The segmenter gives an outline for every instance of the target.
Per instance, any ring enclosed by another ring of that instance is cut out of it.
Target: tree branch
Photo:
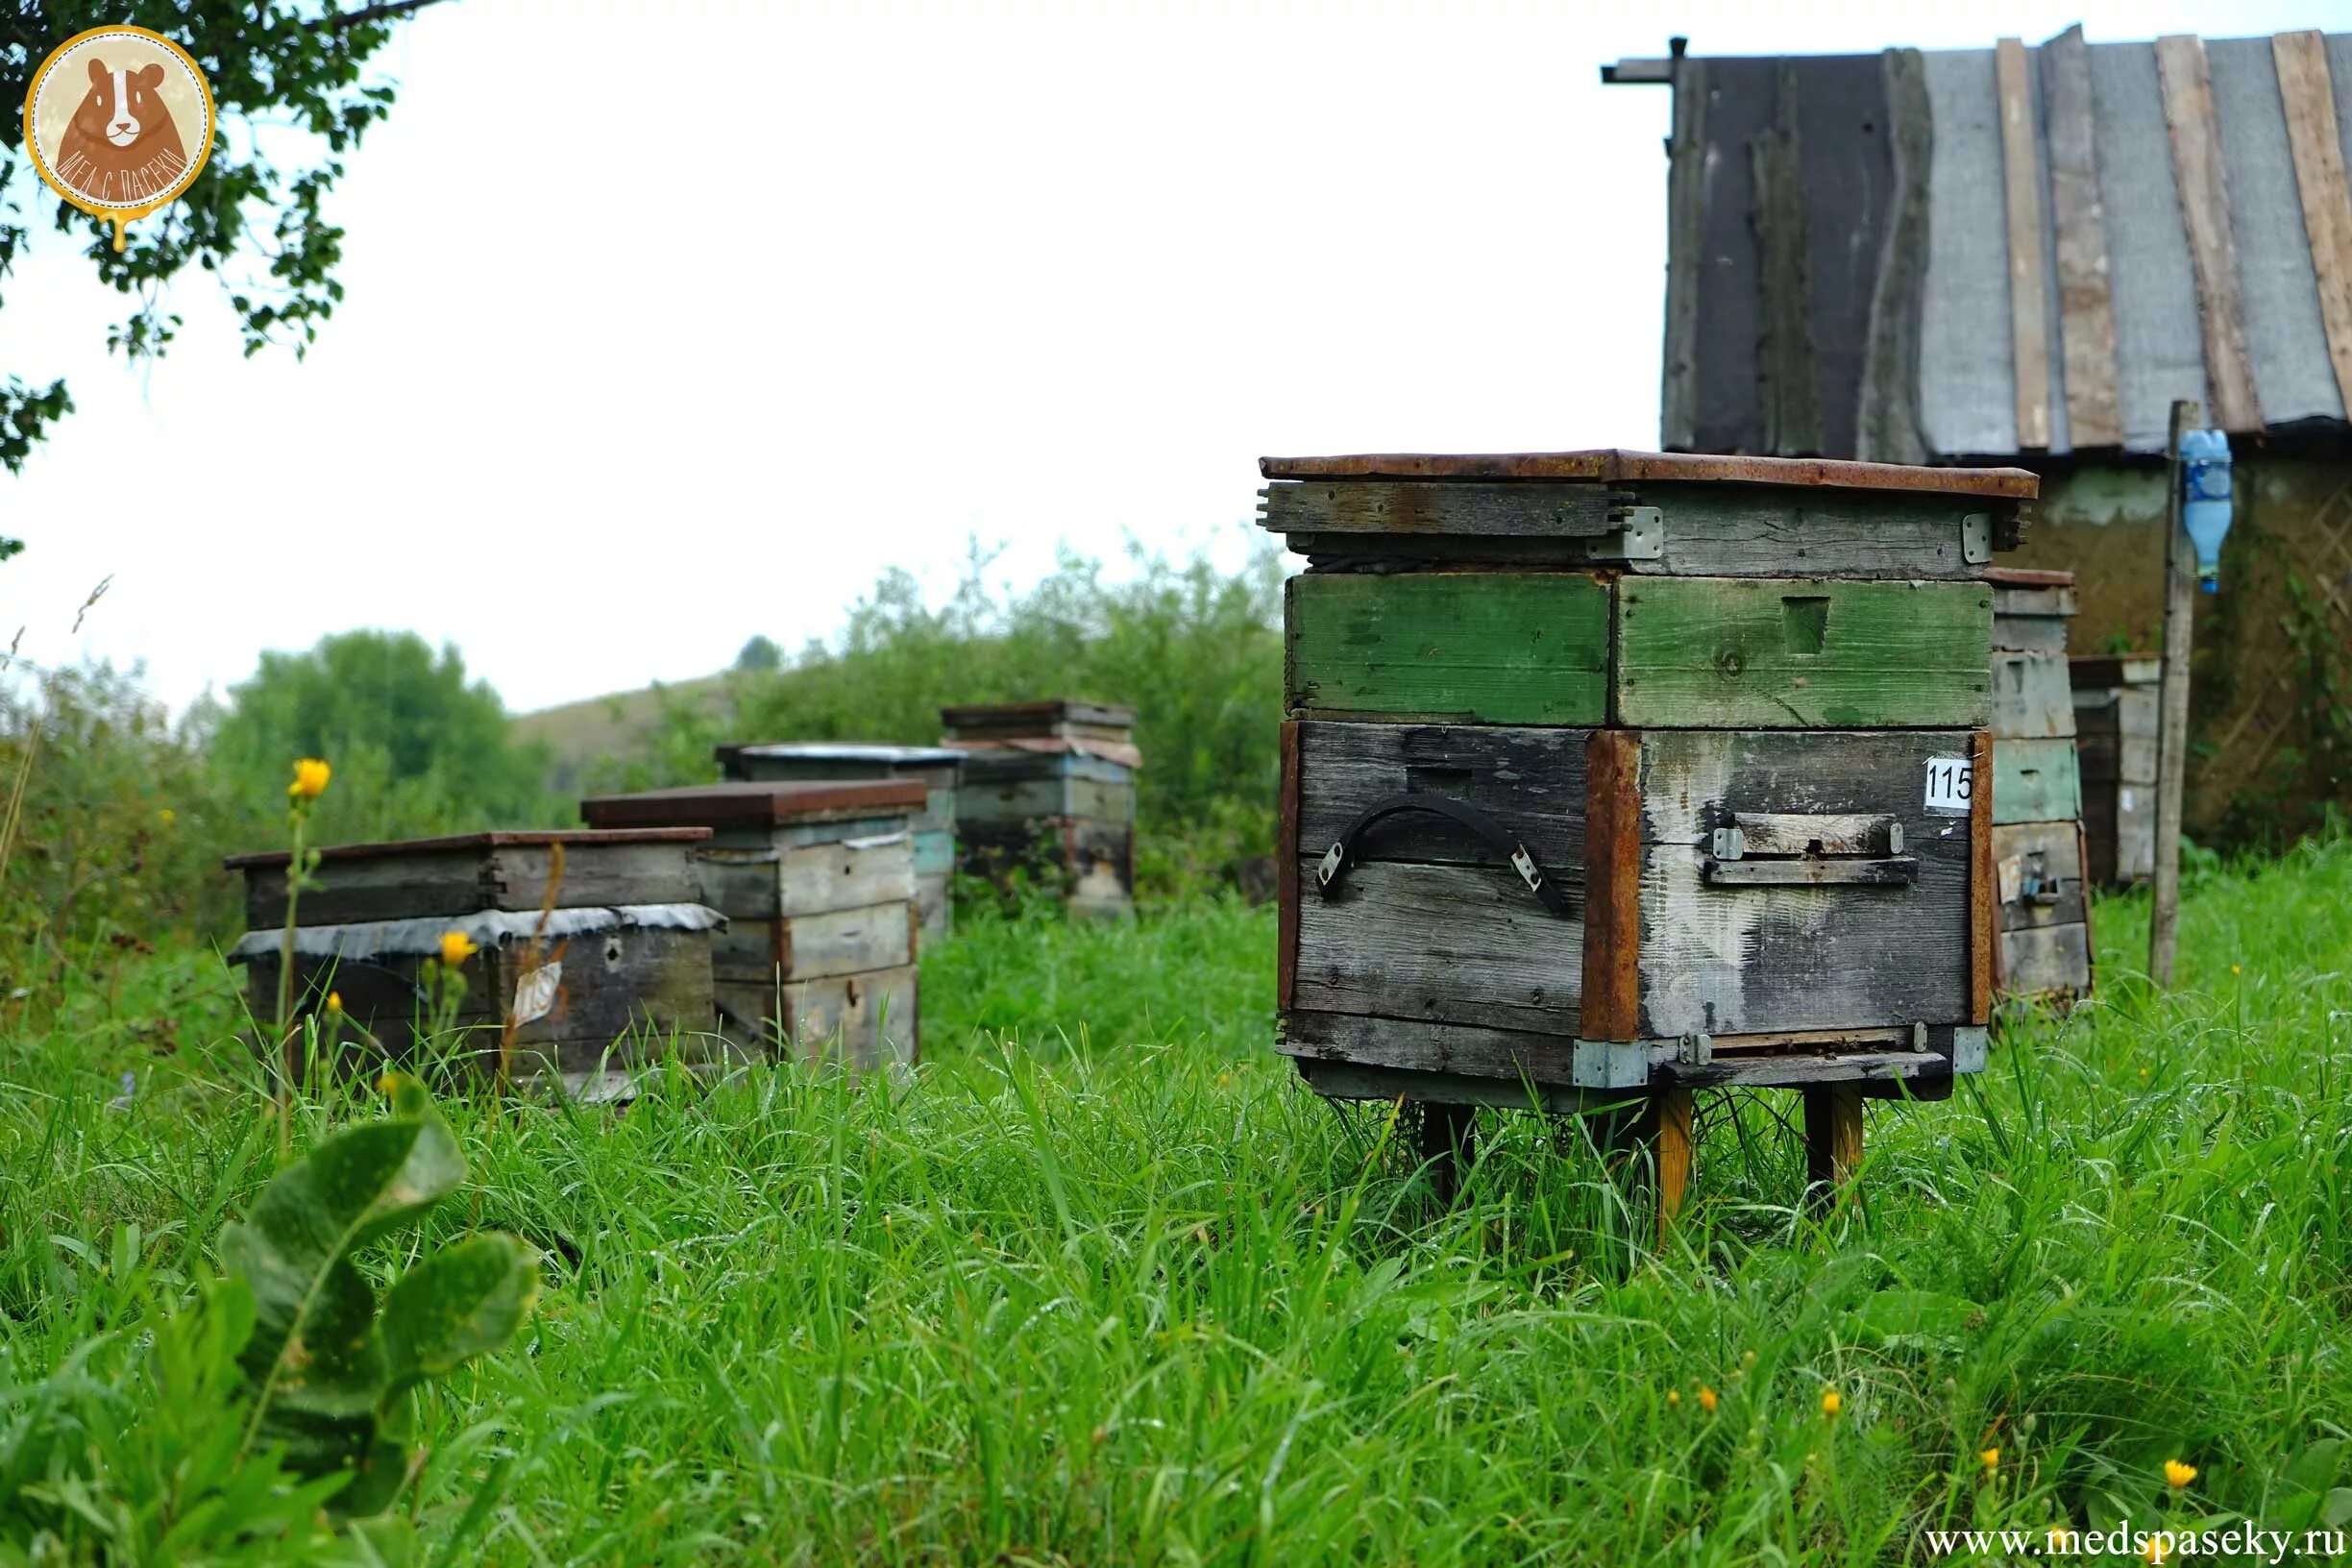
[[[381,21],[404,18],[428,6],[442,3],[442,0],[385,0],[350,12],[328,12],[308,25],[313,28],[330,28],[338,30]]]

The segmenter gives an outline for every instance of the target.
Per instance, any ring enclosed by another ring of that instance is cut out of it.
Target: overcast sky
[[[148,688],[174,706],[245,677],[260,651],[371,624],[453,641],[518,711],[721,668],[754,631],[792,647],[827,633],[888,565],[947,586],[969,536],[1006,547],[994,576],[1026,580],[1050,566],[1056,543],[1115,554],[1126,533],[1165,550],[1245,548],[1261,453],[1654,446],[1668,92],[1599,86],[1596,66],[1687,33],[1697,53],[1841,52],[2045,39],[2079,18],[2093,41],[2352,25],[2352,1],[2160,3],[1583,4],[1183,7],[618,4],[459,0],[422,12],[379,59],[401,102],[356,155],[330,211],[346,228],[346,301],[306,363],[275,351],[247,361],[213,280],[191,272],[172,298],[187,324],[164,361],[130,370],[104,352],[121,303],[46,226],[4,290],[0,373],[69,379],[79,409],[15,480],[0,475],[0,528],[31,546],[0,572],[0,643],[22,621],[32,658],[144,661]],[[114,585],[74,637],[73,607],[109,573]]]

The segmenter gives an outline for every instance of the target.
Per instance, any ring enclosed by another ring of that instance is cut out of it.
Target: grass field
[[[468,1222],[513,1229],[548,1251],[546,1295],[522,1339],[429,1399],[423,1533],[441,1562],[1857,1563],[1928,1558],[1930,1529],[2258,1519],[2300,1531],[2352,1515],[2340,1443],[2352,1422],[2351,843],[2198,879],[2187,909],[2180,991],[2154,997],[2127,975],[2145,940],[2143,900],[2099,907],[2106,1000],[2064,1022],[2029,1018],[1997,1041],[1989,1073],[1943,1105],[1874,1107],[1863,1198],[1816,1222],[1794,1210],[1802,1159],[1780,1099],[1703,1102],[1694,1206],[1678,1235],[1653,1246],[1636,1181],[1604,1167],[1575,1125],[1499,1115],[1459,1202],[1441,1213],[1378,1107],[1341,1115],[1303,1092],[1270,1051],[1272,912],[1202,901],[1117,929],[977,921],[925,959],[928,1062],[912,1086],[878,1093],[763,1068],[708,1092],[674,1079],[621,1114],[452,1105],[475,1175]],[[230,1034],[229,989],[206,961],[154,959],[72,978],[78,1005],[37,1037],[0,1021],[0,1485],[15,1410],[86,1342],[183,1286],[275,1159],[275,1137]],[[307,1138],[366,1107],[308,1107]],[[2167,1459],[2197,1467],[2175,1491]]]

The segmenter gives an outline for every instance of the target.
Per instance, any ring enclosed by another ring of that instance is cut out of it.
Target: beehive
[[[2009,548],[2035,479],[2027,473],[1599,452],[1476,457],[1266,459],[1263,521],[1311,564],[1287,585],[1280,964],[1281,1047],[1325,1094],[1578,1110],[1646,1097],[1658,1136],[1661,1202],[1672,1212],[1687,1157],[1690,1090],[1719,1084],[1804,1088],[1814,1167],[1834,1175],[1858,1153],[1863,1095],[1940,1096],[1983,1063],[1996,937],[1989,755],[1993,591],[1982,576],[1995,548]]]
[[[712,942],[723,919],[702,901],[690,851],[709,835],[695,828],[616,832],[501,832],[326,848],[309,888],[296,899],[295,994],[298,1014],[314,1014],[337,994],[345,1054],[360,1065],[419,1060],[419,1035],[431,1008],[424,965],[441,957],[446,934],[457,932],[479,950],[461,967],[467,986],[453,1019],[463,1043],[458,1055],[487,1069],[504,1049],[510,1077],[527,1085],[557,1074],[573,1095],[599,1099],[629,1091],[632,1067],[674,1051],[691,1065],[716,1061],[723,1052],[714,1009]],[[266,1029],[276,1017],[289,856],[280,851],[232,857],[226,865],[244,874],[249,932],[228,955],[247,968],[249,1006]]]
[[[2086,870],[2091,879],[2099,886],[2127,887],[2153,878],[2161,663],[2152,656],[2081,656],[2070,661],[2087,845]]]
[[[772,743],[720,746],[715,754],[726,778],[739,780],[788,781],[878,778],[913,778],[923,782],[926,792],[923,807],[910,818],[919,912],[926,940],[942,938],[951,929],[957,793],[963,753],[948,748],[834,743]]]
[[[957,802],[958,858],[964,871],[1000,883],[1025,868],[1057,879],[1073,914],[1120,915],[1133,909],[1136,775],[1142,760],[1132,741],[1135,713],[1131,708],[1063,699],[1021,703],[951,707],[941,711],[946,745],[964,757]]]
[[[924,807],[925,788],[919,779],[740,782],[589,798],[581,803],[582,819],[598,826],[691,826],[708,834],[695,848],[694,869],[701,900],[726,917],[727,927],[713,943],[715,996],[726,1038],[747,1048],[817,1061],[835,1058],[860,1073],[915,1062],[919,1044],[919,930],[911,819]]]
[[[2076,611],[2072,573],[1996,568],[1985,573],[1994,592],[1994,845],[2001,928],[1994,981],[2003,995],[2063,1002],[2091,993],[2094,976],[2074,708],[2065,649],[2067,623]]]

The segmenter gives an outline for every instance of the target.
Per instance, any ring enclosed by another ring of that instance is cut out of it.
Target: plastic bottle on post
[[[2183,481],[2183,522],[2195,551],[2200,590],[2207,594],[2217,594],[2218,552],[2232,522],[2232,458],[2225,431],[2215,429],[2193,429],[2182,435]]]

